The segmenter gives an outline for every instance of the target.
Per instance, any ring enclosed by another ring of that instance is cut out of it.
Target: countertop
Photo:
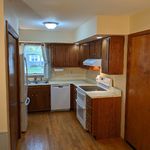
[[[45,85],[60,84],[73,84],[78,87],[81,85],[83,86],[84,85],[95,85],[97,84],[93,81],[91,81],[87,79],[88,80],[51,80],[47,83],[36,83],[38,84],[34,83],[28,85],[31,86]],[[87,95],[93,99],[98,98],[114,97],[121,97],[121,90],[113,87],[111,88],[106,91],[95,91],[85,92]]]
[[[32,86],[45,85],[60,84],[74,84],[76,86],[85,84],[83,85],[85,85],[89,84],[87,85],[91,84],[89,85],[93,84],[97,84],[93,81],[87,80],[51,80],[47,83],[42,82],[36,83],[30,83],[29,86]]]
[[[98,91],[86,92],[87,95],[93,99],[99,98],[114,97],[121,97],[121,90],[120,90],[116,88],[112,88],[106,91]]]

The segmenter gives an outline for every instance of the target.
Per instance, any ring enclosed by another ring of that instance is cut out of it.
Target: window
[[[29,45],[25,45],[24,48],[24,54],[26,58],[28,71],[28,75],[30,76],[35,75],[33,76],[38,75],[43,75],[44,77],[44,63],[45,65],[44,59],[42,47],[42,45],[38,44],[40,45],[36,44],[38,45],[31,44],[27,44]]]

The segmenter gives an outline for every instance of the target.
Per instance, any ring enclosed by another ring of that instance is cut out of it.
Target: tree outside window
[[[42,45],[38,45],[28,44],[29,45],[25,45],[24,50],[24,54],[26,58],[28,71],[28,75],[37,75],[35,74],[40,75],[44,75],[44,60],[42,50]]]

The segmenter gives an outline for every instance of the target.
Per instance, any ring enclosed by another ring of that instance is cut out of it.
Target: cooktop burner
[[[106,90],[100,87],[96,86],[78,86],[85,91],[106,91]]]

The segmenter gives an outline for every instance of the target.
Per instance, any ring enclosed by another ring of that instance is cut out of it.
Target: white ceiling
[[[146,8],[150,8],[150,0],[13,0],[15,3],[16,9],[19,16],[20,22],[20,28],[23,29],[37,29],[46,30],[43,24],[43,22],[48,21],[54,21],[59,22],[59,26],[58,26],[57,30],[71,30],[76,28],[89,19],[94,16],[99,15],[128,15],[142,10]]]

